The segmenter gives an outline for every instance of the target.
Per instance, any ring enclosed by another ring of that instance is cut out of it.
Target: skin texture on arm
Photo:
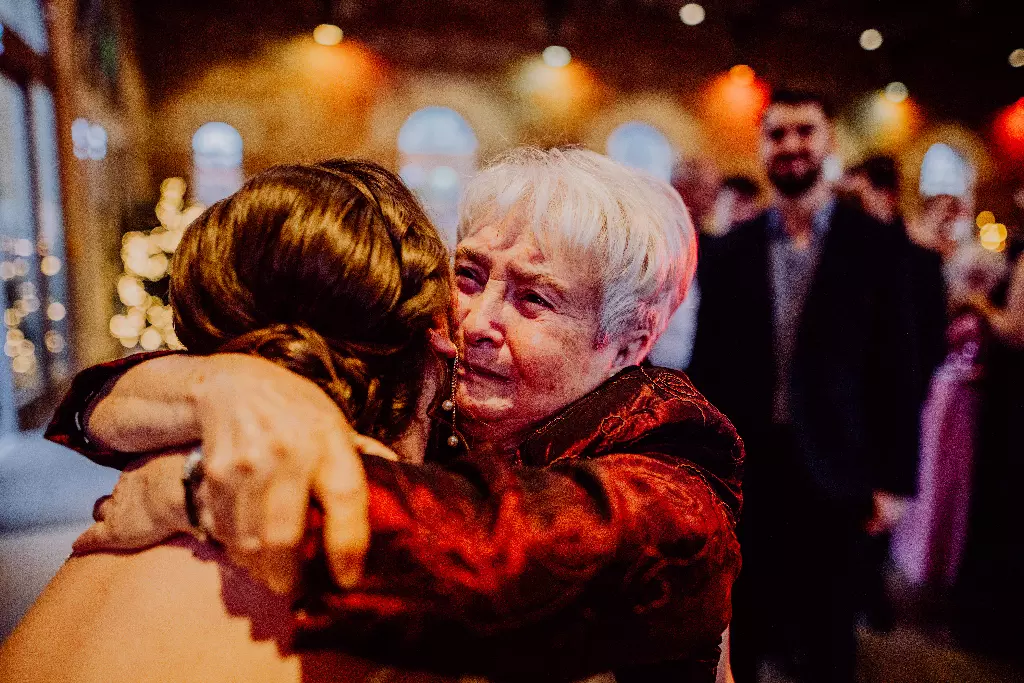
[[[207,358],[175,354],[152,359],[134,366],[115,379],[104,395],[94,402],[87,416],[88,435],[101,449],[129,453],[151,452],[198,442],[201,436],[199,422],[196,415],[197,403],[194,387],[202,384],[214,368]]]
[[[295,654],[286,647],[291,635],[288,601],[253,581],[212,548],[191,539],[182,538],[133,555],[101,554],[73,557],[63,567],[0,651],[0,680],[27,683],[58,680],[73,683],[124,683],[192,681],[211,683],[234,681],[258,681],[269,683],[386,681],[391,682],[444,683],[440,677],[394,670],[361,659],[333,652]]]
[[[206,475],[202,487],[211,493],[203,511],[204,525],[225,548],[230,559],[279,592],[289,592],[298,577],[297,547],[305,532],[306,510],[311,495],[324,510],[325,538],[332,571],[340,586],[352,585],[358,578],[369,535],[366,519],[366,487],[354,432],[337,406],[318,386],[272,362],[237,353],[195,358],[178,354],[127,359],[91,369],[79,376],[46,433],[49,438],[73,448],[80,448],[102,465],[119,461],[110,451],[146,452],[202,441]],[[74,436],[83,413],[88,413],[88,445]],[[97,398],[96,383],[105,391]]]

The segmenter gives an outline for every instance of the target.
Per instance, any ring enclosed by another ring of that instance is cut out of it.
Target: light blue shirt
[[[776,362],[777,376],[773,406],[773,419],[778,424],[790,424],[791,368],[796,339],[803,310],[818,264],[822,247],[830,228],[836,205],[834,196],[813,216],[810,245],[798,246],[785,230],[781,211],[775,206],[768,209],[768,233],[770,284],[772,288],[774,352]]]

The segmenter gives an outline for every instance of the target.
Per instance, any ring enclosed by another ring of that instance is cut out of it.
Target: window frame
[[[55,87],[56,79],[52,60],[49,54],[36,53],[8,24],[4,24],[0,38],[0,73],[9,80],[21,91],[25,105],[23,122],[27,145],[29,174],[28,185],[31,189],[29,205],[33,234],[33,248],[37,250],[42,232],[42,198],[40,194],[40,176],[37,131],[32,93],[33,85],[40,85],[49,91],[55,107],[59,106]],[[37,356],[40,380],[40,385],[34,396],[20,405],[14,392],[13,375],[9,370],[0,376],[11,383],[10,388],[4,387],[0,395],[5,403],[12,399],[14,405],[0,407],[0,435],[41,426],[49,413],[51,397],[56,386],[52,373],[52,357],[43,344]],[[37,252],[32,261],[33,268],[31,281],[36,285],[39,300],[43,339],[54,326],[45,312],[50,299],[49,277],[39,271],[40,257]],[[64,191],[61,175],[58,171],[58,189],[63,199]],[[46,21],[46,4],[42,3],[43,20]],[[0,362],[11,362],[5,356]],[[63,162],[58,152],[58,164]],[[64,230],[63,215],[60,230]],[[63,268],[67,267],[65,253]],[[59,129],[54,132],[59,137]]]

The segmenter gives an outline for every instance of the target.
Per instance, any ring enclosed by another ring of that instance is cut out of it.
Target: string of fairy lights
[[[180,178],[170,178],[162,182],[160,197],[154,211],[160,224],[147,231],[130,231],[123,236],[121,254],[124,270],[118,279],[116,289],[123,310],[111,317],[108,330],[128,351],[140,349],[151,352],[163,348],[176,349],[184,348],[173,331],[171,306],[152,290],[160,290],[166,280],[170,263],[185,228],[202,213],[204,207],[196,203],[186,201],[186,182]]]
[[[31,239],[4,237],[0,240],[0,280],[5,284],[8,296],[15,295],[2,314],[6,330],[4,352],[10,360],[16,389],[30,389],[38,385],[39,351],[31,338],[37,338],[35,330],[47,329],[43,335],[43,343],[48,353],[58,357],[66,349],[66,338],[57,327],[65,319],[67,312],[65,305],[59,300],[49,299],[44,308],[39,285],[35,282],[33,270],[36,266],[44,277],[51,278],[59,274],[63,266],[62,261],[51,252],[52,246],[47,239],[41,239],[34,245]],[[67,372],[67,365],[59,362],[52,365],[52,375],[59,376]],[[39,318],[41,310],[49,323]]]

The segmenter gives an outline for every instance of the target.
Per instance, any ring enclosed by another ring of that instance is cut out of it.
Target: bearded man
[[[810,92],[776,91],[761,121],[761,156],[774,192],[767,211],[704,245],[699,274],[702,297],[691,374],[696,386],[731,418],[746,443],[745,516],[738,532],[745,562],[734,591],[731,656],[736,683],[755,681],[759,665],[776,657],[800,681],[853,681],[856,650],[854,627],[867,534],[882,532],[899,506],[898,496],[914,492],[917,459],[918,367],[907,274],[899,235],[854,207],[838,202],[822,167],[835,146],[833,125],[825,101]]]

